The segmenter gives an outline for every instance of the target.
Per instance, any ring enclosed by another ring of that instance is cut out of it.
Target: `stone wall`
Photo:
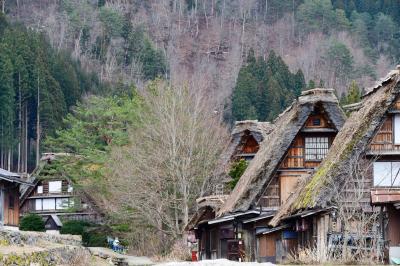
[[[4,230],[0,230],[0,241],[5,241],[11,245],[35,245],[39,242],[48,242],[66,245],[78,246],[82,246],[82,241],[81,236],[75,235],[61,235],[49,234],[42,232],[20,231]]]

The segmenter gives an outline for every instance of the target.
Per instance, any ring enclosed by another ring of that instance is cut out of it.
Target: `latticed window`
[[[305,160],[322,160],[326,155],[329,149],[329,138],[327,137],[306,137],[305,140]]]

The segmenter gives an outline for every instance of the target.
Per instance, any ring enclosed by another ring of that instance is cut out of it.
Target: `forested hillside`
[[[23,25],[9,24],[4,16],[0,13],[0,97],[2,105],[0,112],[0,130],[1,134],[0,151],[0,167],[26,173],[34,167],[40,140],[52,135],[58,127],[62,126],[62,120],[69,110],[86,93],[99,91],[101,87],[95,74],[90,74],[82,70],[80,64],[71,58],[68,53],[56,52],[47,41],[45,35],[34,30],[26,29]]]
[[[229,121],[232,113],[230,97],[242,64],[246,59],[250,49],[254,50],[256,58],[261,57],[267,59],[271,50],[280,56],[294,74],[299,68],[303,73],[307,84],[311,79],[316,84],[335,88],[339,95],[347,90],[349,83],[354,79],[361,88],[369,85],[399,61],[400,18],[398,1],[326,0],[281,1],[275,0],[176,0],[148,1],[88,0],[84,1],[70,0],[52,1],[7,0],[5,4],[5,12],[15,20],[21,21],[27,26],[46,32],[53,47],[57,50],[67,49],[87,69],[94,70],[103,81],[121,81],[126,84],[134,82],[143,88],[143,82],[158,75],[169,78],[175,84],[187,83],[190,87],[213,94],[217,105],[225,108]]]

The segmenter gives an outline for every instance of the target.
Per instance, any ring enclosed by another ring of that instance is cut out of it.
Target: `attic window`
[[[312,121],[313,126],[320,126],[321,124],[321,119],[319,118],[314,118]]]
[[[62,181],[50,181],[49,184],[49,193],[61,193],[62,189],[61,191],[62,185]]]
[[[327,137],[306,137],[305,140],[305,160],[312,161],[321,161],[326,155],[329,149],[329,138]]]
[[[43,186],[38,186],[37,188],[37,192],[38,194],[42,194],[43,192]]]

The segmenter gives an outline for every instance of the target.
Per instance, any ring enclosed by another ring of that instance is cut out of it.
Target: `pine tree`
[[[356,103],[360,101],[361,99],[361,91],[356,81],[353,80],[349,86],[347,94],[342,96],[341,101],[341,105],[346,105]]]

